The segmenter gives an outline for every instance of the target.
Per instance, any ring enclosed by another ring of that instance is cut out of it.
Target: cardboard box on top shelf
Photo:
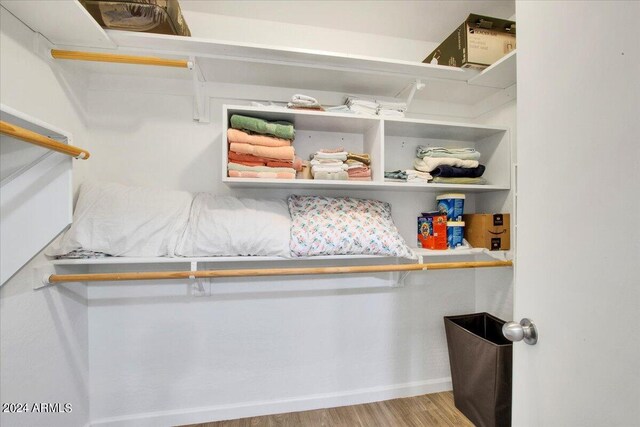
[[[483,16],[474,14],[470,14],[468,18],[422,62],[426,63],[465,68],[483,69],[497,61],[508,53],[516,49],[516,23],[513,21]]]
[[[510,250],[510,215],[507,213],[497,213],[495,214],[466,214],[462,216],[465,223],[464,236],[472,247],[480,247],[492,250]]]

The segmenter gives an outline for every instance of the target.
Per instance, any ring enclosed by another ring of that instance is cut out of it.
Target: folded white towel
[[[403,117],[405,116],[404,112],[396,110],[380,109],[377,110],[377,115],[381,116],[390,117]]]
[[[380,109],[390,110],[401,111],[399,112],[404,112],[407,110],[407,106],[406,102],[393,102],[381,101],[377,101],[378,104]]]
[[[431,172],[436,168],[443,165],[466,168],[475,168],[479,166],[479,162],[476,160],[465,160],[454,158],[425,157],[424,159],[416,158],[414,161],[414,167],[418,170],[424,172]]]
[[[378,110],[377,108],[371,108],[366,106],[356,105],[351,105],[349,107],[351,111],[357,114],[361,114],[376,115]]]
[[[309,107],[320,106],[319,102],[315,98],[301,94],[294,94],[291,99],[290,104],[301,106]]]
[[[433,179],[433,178],[430,174],[426,172],[422,172],[415,170],[410,169],[405,171],[407,174],[407,181],[429,181]]]
[[[347,158],[348,153],[346,152],[328,153],[318,152],[314,154],[313,159],[316,160],[327,159],[340,160],[345,161]]]
[[[377,102],[376,101],[368,100],[352,97],[348,97],[346,103],[346,105],[351,106],[349,107],[356,105],[363,107],[369,107],[367,108],[377,109],[379,106]]]
[[[312,166],[311,172],[314,177],[317,172],[335,173],[342,172],[347,170],[347,166],[346,165],[336,166],[325,166],[319,165],[317,166]]]
[[[313,166],[323,165],[324,166],[339,166],[343,164],[344,164],[342,160],[336,159],[317,159],[315,158],[309,163]]]

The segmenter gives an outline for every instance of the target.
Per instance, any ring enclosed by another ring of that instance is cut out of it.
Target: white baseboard
[[[99,419],[92,422],[91,426],[125,427],[170,426],[208,422],[274,414],[318,409],[360,404],[451,390],[451,377],[437,379],[341,392],[305,396],[296,398],[278,400],[249,402],[237,404],[154,412],[125,416]]]

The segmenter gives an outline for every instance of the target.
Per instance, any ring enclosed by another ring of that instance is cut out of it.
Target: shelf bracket
[[[403,272],[399,273],[398,280],[391,286],[394,288],[401,288],[405,287],[405,280],[409,275],[412,272],[408,271]]]
[[[416,79],[413,83],[409,94],[407,98],[406,105],[407,103],[407,109],[408,109],[414,97],[416,92],[419,91],[423,90],[425,88],[426,84],[421,81],[420,79]]]
[[[209,100],[206,91],[206,81],[203,73],[195,57],[190,57],[189,64],[192,71],[194,99],[194,109],[193,120],[202,123],[210,123],[209,104]]]
[[[195,297],[210,296],[210,287],[211,279],[203,278],[196,278],[195,275],[190,275],[189,279],[194,281],[190,286],[190,294]],[[190,271],[194,272],[198,270],[198,262],[193,260],[190,264]]]
[[[33,278],[32,282],[34,283],[33,290],[37,290],[45,288],[54,285],[49,281],[49,277],[53,274],[56,274],[55,266],[51,265],[44,264],[33,268]]]

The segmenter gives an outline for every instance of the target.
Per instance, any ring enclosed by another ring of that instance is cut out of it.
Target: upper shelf
[[[247,84],[315,90],[393,98],[407,95],[410,83],[417,79],[427,83],[427,87],[416,94],[416,100],[433,100],[456,104],[474,105],[499,91],[512,85],[516,79],[515,67],[516,57],[514,52],[480,73],[474,70],[421,63],[418,57],[415,62],[307,49],[303,49],[253,43],[238,43],[228,41],[101,29],[78,1],[60,2],[42,2],[37,6],[20,2],[0,0],[14,15],[59,47],[67,46],[71,49],[147,55],[185,59],[194,57],[202,73],[201,77],[208,82]],[[193,73],[172,69],[154,70],[150,67],[92,63],[79,66],[90,72],[108,74],[125,74],[190,79]],[[61,20],[74,23],[67,25],[50,25]]]

